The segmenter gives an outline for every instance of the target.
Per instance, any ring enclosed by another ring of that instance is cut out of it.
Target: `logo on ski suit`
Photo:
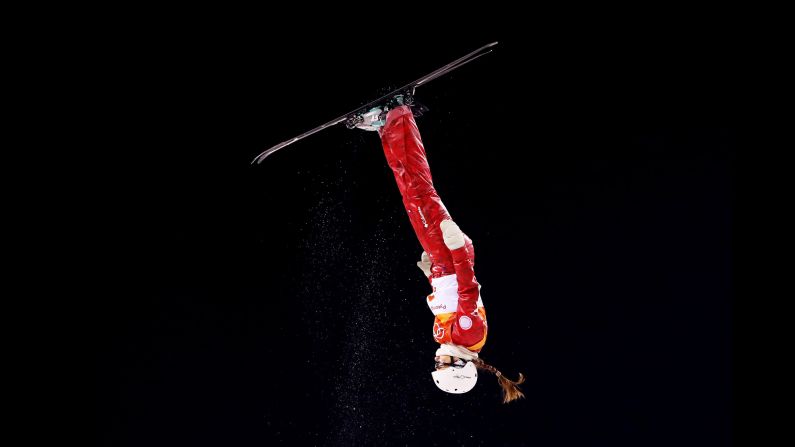
[[[443,339],[445,333],[445,329],[442,325],[438,323],[434,323],[433,332],[434,330],[434,338],[439,340]]]
[[[424,227],[428,229],[428,225],[420,207],[421,206],[417,206],[417,209],[419,213],[420,217]]]

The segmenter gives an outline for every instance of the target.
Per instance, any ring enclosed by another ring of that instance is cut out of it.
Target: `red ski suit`
[[[434,338],[439,343],[453,343],[478,353],[485,343],[487,334],[486,312],[479,294],[480,287],[474,275],[474,248],[471,240],[465,235],[465,246],[451,251],[444,243],[440,223],[445,220],[452,220],[433,185],[429,166],[419,132],[413,114],[408,106],[402,106],[388,111],[385,125],[379,130],[386,159],[393,172],[411,223],[419,241],[432,263],[430,279],[434,291],[427,299],[428,304],[435,316],[434,327]]]

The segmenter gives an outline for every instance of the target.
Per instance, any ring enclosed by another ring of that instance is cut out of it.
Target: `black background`
[[[559,27],[540,32],[528,23],[507,19],[487,27],[467,23],[447,35],[393,22],[360,28],[263,32],[256,27],[233,31],[144,29],[101,50],[108,57],[100,76],[115,114],[102,135],[114,160],[95,173],[103,269],[91,310],[97,440],[102,445],[645,445],[729,446],[732,432],[732,176],[735,150],[733,48],[721,33],[682,38],[671,28],[648,33],[600,28]],[[467,395],[445,395],[432,384],[432,317],[423,300],[430,288],[415,264],[421,254],[375,134],[337,126],[287,147],[257,166],[249,163],[260,151],[333,118],[495,39],[501,42],[494,52],[417,90],[417,98],[431,110],[418,120],[437,188],[451,214],[476,245],[478,275],[491,329],[481,357],[512,377],[524,372],[526,399],[503,406],[495,380],[486,374]]]

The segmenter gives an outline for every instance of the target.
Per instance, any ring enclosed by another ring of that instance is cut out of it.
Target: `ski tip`
[[[257,164],[261,164],[264,159],[269,155],[268,151],[266,151],[260,154],[252,160],[251,165]]]

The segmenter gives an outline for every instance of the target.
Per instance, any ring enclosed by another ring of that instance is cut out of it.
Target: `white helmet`
[[[461,394],[470,391],[475,385],[477,381],[477,369],[473,362],[467,361],[465,365],[461,367],[452,365],[443,369],[432,372],[432,376],[437,387],[443,391],[455,394]]]

